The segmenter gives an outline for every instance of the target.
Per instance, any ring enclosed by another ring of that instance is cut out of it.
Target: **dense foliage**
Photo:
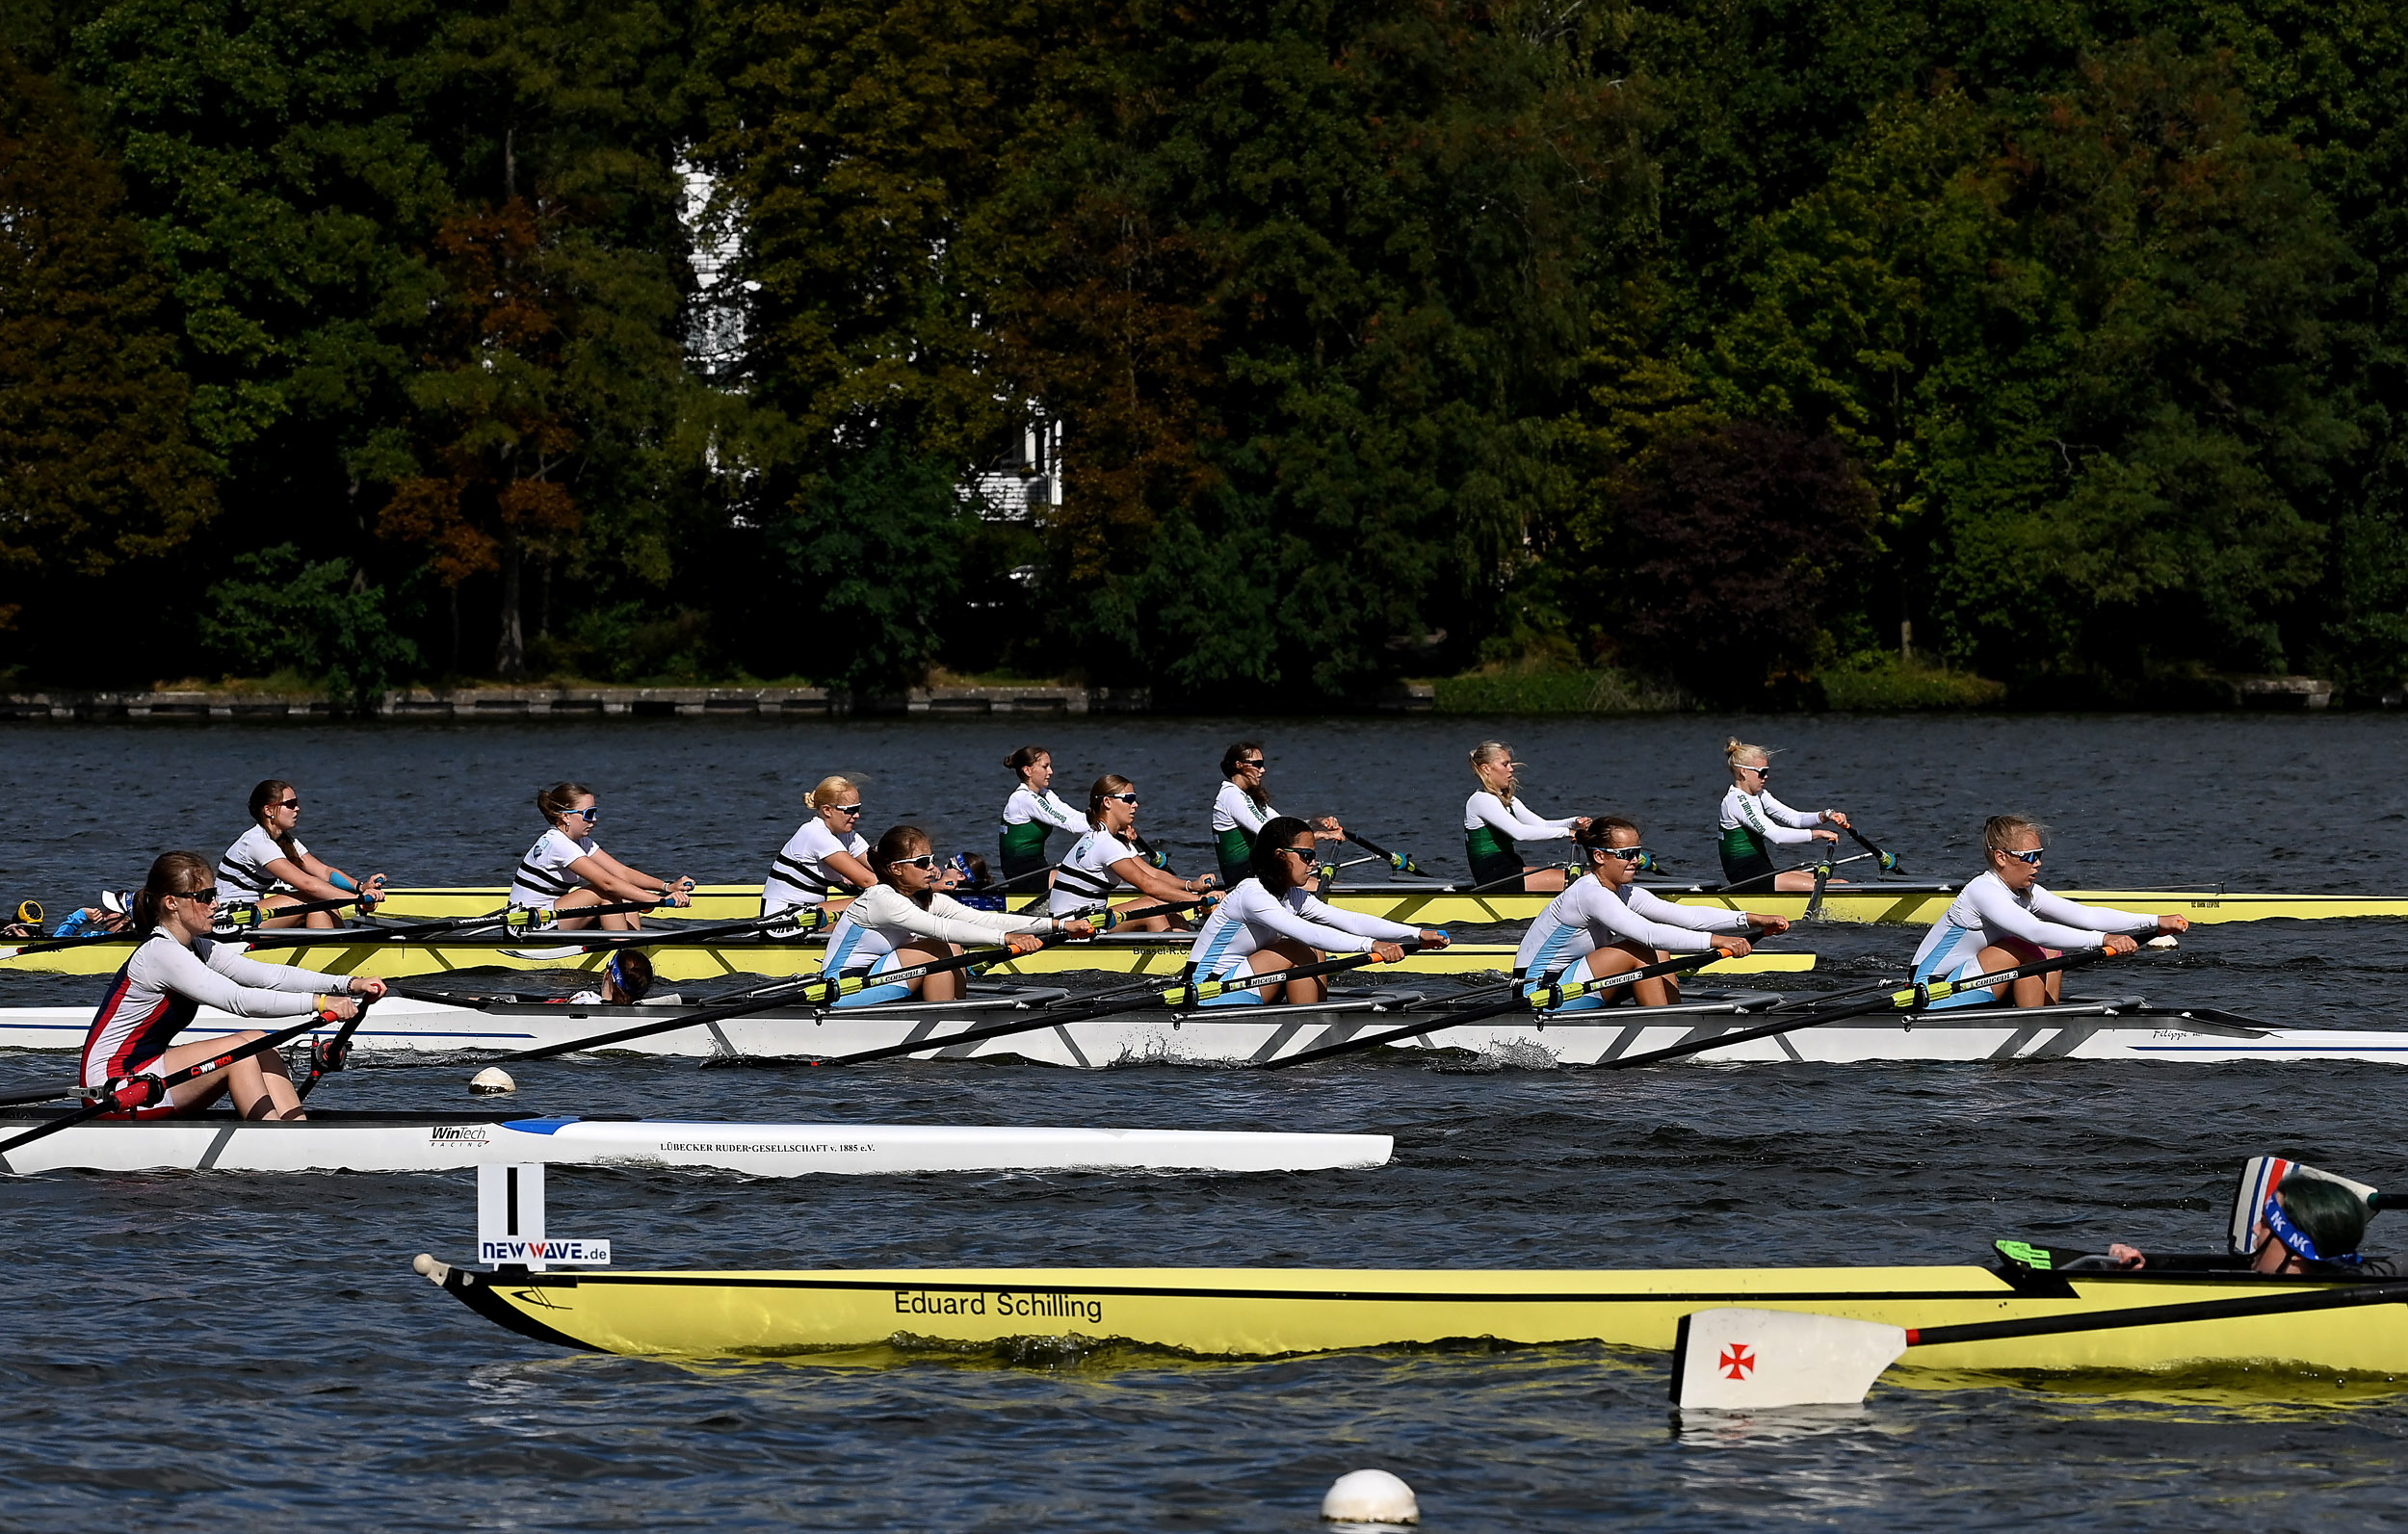
[[[1402,674],[1611,665],[1733,701],[1800,699],[1913,648],[2052,702],[2175,697],[2211,672],[2315,670],[2364,693],[2408,678],[2408,436],[2396,415],[2408,341],[2408,18],[2376,0],[1240,0],[1208,9],[1056,0],[55,0],[0,13],[0,681],[71,684],[299,668],[355,695],[417,676],[790,677],[888,692],[938,666],[1151,686],[1166,702],[1342,703]],[[977,494],[1042,472],[1025,519]]]

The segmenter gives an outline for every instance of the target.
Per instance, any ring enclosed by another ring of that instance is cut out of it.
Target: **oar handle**
[[[1868,839],[1852,825],[1845,827],[1851,838],[1875,859],[1882,871],[1903,871],[1897,857]]]
[[[1386,860],[1396,871],[1417,874],[1424,872],[1410,854],[1393,853],[1368,837],[1350,830],[1345,838],[1376,856]]]
[[[214,924],[222,931],[232,931],[258,927],[266,921],[341,909],[346,907],[371,905],[376,902],[365,892],[337,898],[303,901],[274,908],[266,907],[264,900],[231,907],[222,912]]]

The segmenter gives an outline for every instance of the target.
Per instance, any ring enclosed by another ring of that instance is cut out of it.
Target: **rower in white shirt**
[[[1423,949],[1445,948],[1448,935],[1334,907],[1317,898],[1310,888],[1316,852],[1314,828],[1296,817],[1276,817],[1264,823],[1251,854],[1250,871],[1214,910],[1190,949],[1190,967],[1194,979],[1222,980],[1241,974],[1263,974],[1315,962],[1333,953],[1371,952],[1380,964],[1400,961],[1407,942]],[[1223,994],[1204,1005],[1250,1004],[1273,1001],[1308,1005],[1326,998],[1325,976],[1308,976]]]
[[[1017,775],[1020,784],[1008,797],[998,832],[999,864],[1003,879],[1014,889],[1030,890],[1040,886],[1039,875],[1051,868],[1046,848],[1052,830],[1060,829],[1082,836],[1088,828],[1085,817],[1054,793],[1050,787],[1055,768],[1050,753],[1043,745],[1023,745],[1006,757],[1004,765]]]
[[[1726,957],[1743,956],[1752,950],[1748,938],[1735,935],[1754,926],[1768,934],[1785,931],[1790,923],[1776,916],[1676,905],[1635,882],[1646,853],[1637,824],[1618,816],[1591,819],[1575,839],[1586,859],[1586,873],[1552,901],[1529,928],[1517,951],[1515,975],[1534,985],[1559,977],[1573,982],[1607,978],[1683,954],[1717,949]],[[1574,999],[1563,1010],[1580,1010],[1610,1004],[1630,993],[1641,1006],[1667,1005],[1680,1001],[1678,981],[1667,975],[1637,981],[1631,986]]]
[[[571,930],[590,926],[598,921],[605,930],[636,930],[640,925],[640,912],[614,912],[597,917],[576,915],[580,907],[637,902],[681,906],[688,904],[694,882],[690,876],[669,881],[629,867],[603,850],[592,835],[601,814],[594,793],[580,783],[561,781],[538,793],[534,801],[549,826],[518,865],[508,897],[510,907],[522,910],[550,909],[558,913],[545,929]]]
[[[866,888],[877,881],[868,863],[869,845],[858,829],[864,808],[859,786],[842,775],[829,775],[817,784],[807,799],[813,815],[799,826],[773,860],[763,889],[763,915],[812,909],[829,901],[850,898],[842,891]]]
[[[248,806],[253,824],[225,851],[216,870],[222,908],[256,905],[261,913],[260,927],[288,927],[302,923],[320,929],[338,925],[338,912],[328,909],[283,917],[270,914],[291,905],[357,897],[368,910],[382,898],[385,876],[380,872],[360,881],[311,853],[296,835],[301,801],[291,782],[271,779],[254,786]]]
[[[1801,868],[1777,871],[1769,850],[1775,845],[1810,846],[1816,841],[1836,842],[1839,833],[1826,827],[1849,828],[1848,815],[1835,808],[1810,813],[1791,809],[1768,793],[1769,753],[1766,747],[1726,738],[1726,763],[1733,780],[1718,808],[1718,852],[1728,889],[1734,893],[1809,892],[1816,888],[1813,871]]]
[[[1116,774],[1105,774],[1089,788],[1088,827],[1057,869],[1048,907],[1055,916],[1095,916],[1103,912],[1122,887],[1133,888],[1140,898],[1121,903],[1121,909],[1191,899],[1214,884],[1213,875],[1184,879],[1159,867],[1143,852],[1134,825],[1140,803],[1134,782]],[[1185,925],[1184,920],[1167,914],[1120,923],[1115,931],[1163,931]]]
[[[1919,983],[1937,978],[1954,980],[2080,950],[2102,949],[2111,957],[2136,951],[2136,934],[2177,934],[2187,931],[2187,919],[2175,915],[2152,916],[2082,904],[2053,894],[2037,883],[2045,829],[2023,816],[1994,816],[1984,825],[1986,871],[1967,883],[1940,920],[1934,923],[1918,949],[1912,976]],[[1954,994],[1931,1003],[1933,1009],[2002,1002],[2021,1007],[2037,1006],[2061,1000],[2062,971]]]
[[[1482,741],[1470,752],[1470,764],[1481,787],[1466,800],[1463,822],[1473,889],[1553,893],[1564,889],[1567,875],[1560,868],[1536,869],[1524,864],[1519,842],[1569,839],[1588,824],[1586,818],[1542,819],[1517,798],[1519,767],[1505,742]]]
[[[876,881],[851,902],[831,930],[823,973],[839,975],[875,975],[956,955],[967,946],[1005,946],[1015,955],[1036,950],[1040,935],[1090,936],[1095,928],[1085,918],[984,911],[966,906],[935,888],[943,874],[930,839],[919,826],[900,825],[886,831],[869,856]],[[836,1002],[839,1007],[903,1000],[913,995],[931,1001],[959,1000],[963,987],[963,974],[956,969],[867,988]]]

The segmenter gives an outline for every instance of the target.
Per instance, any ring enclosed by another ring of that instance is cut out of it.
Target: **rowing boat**
[[[161,1120],[91,1122],[0,1155],[0,1171],[26,1174],[68,1169],[120,1172],[163,1170],[416,1172],[493,1164],[543,1163],[721,1169],[755,1176],[1060,1170],[1257,1172],[1374,1167],[1386,1164],[1394,1146],[1387,1135],[1121,1129],[694,1122],[625,1117],[317,1111],[303,1122],[241,1121],[225,1111]],[[70,1110],[0,1111],[0,1141]]]
[[[674,928],[605,938],[584,934],[455,935],[411,942],[392,928],[362,927],[270,932],[243,951],[264,962],[285,964],[330,974],[403,978],[472,970],[600,972],[615,947],[641,947],[664,981],[690,981],[744,975],[781,975],[817,973],[824,943],[816,939],[681,941]],[[993,973],[1019,975],[1090,972],[1176,976],[1187,963],[1193,933],[1116,933],[1055,947],[989,967]],[[111,975],[127,961],[133,941],[111,938],[49,947],[31,945],[26,951],[0,960],[0,972],[79,975]],[[1511,945],[1467,944],[1409,954],[1391,970],[1419,975],[1459,975],[1511,969],[1516,949]],[[1706,967],[1718,974],[1798,973],[1814,968],[1815,954],[1773,952],[1717,961]]]
[[[2058,892],[2078,900],[2151,915],[2182,915],[2196,924],[2285,919],[2408,918],[2408,897],[2230,893],[2214,891],[2076,890]],[[1338,887],[1326,897],[1337,906],[1400,922],[1435,926],[1522,924],[1533,920],[1554,897],[1517,892],[1475,893],[1441,881],[1400,879]],[[1817,914],[1831,920],[1864,923],[1926,924],[1940,918],[1962,886],[1947,881],[1880,879],[1829,886]],[[396,889],[380,910],[391,917],[431,918],[473,915],[498,909],[507,892],[497,888]],[[1749,911],[1800,921],[1815,899],[1809,893],[1729,895],[1716,886],[1652,882],[1645,887],[1677,903]],[[711,885],[696,889],[693,905],[657,912],[668,920],[740,921],[760,914],[759,886]],[[1034,904],[1038,897],[1013,897],[1016,908]]]
[[[1649,1270],[1349,1270],[1237,1268],[1051,1268],[537,1273],[471,1270],[420,1256],[416,1269],[487,1319],[537,1340],[602,1352],[683,1358],[806,1358],[872,1349],[953,1354],[1035,1337],[1078,1343],[1127,1342],[1210,1358],[1253,1358],[1469,1340],[1528,1344],[1591,1342],[1669,1351],[1685,1314],[1724,1306],[1805,1312],[1912,1328],[2140,1311],[2147,1307],[2334,1293],[2348,1283],[2238,1273],[2036,1272],[2000,1265]],[[2223,1364],[2395,1374],[2408,1369],[2408,1306],[2381,1305],[2120,1326],[2053,1336],[1952,1343],[1910,1350],[1901,1367],[1951,1370],[2167,1370]]]
[[[1451,1002],[1422,991],[1379,986],[1339,991],[1312,1005],[1136,1009],[955,1043],[970,1033],[1042,1022],[1045,1007],[1077,1001],[1061,988],[976,988],[966,1000],[834,1009],[796,1006],[663,1031],[611,1046],[615,1051],[685,1057],[821,1060],[912,1043],[920,1060],[1006,1059],[1085,1069],[1144,1064],[1256,1066],[1421,1022],[1427,1027],[1390,1041],[1392,1050],[1460,1052],[1513,1068],[1587,1068],[1757,1025],[1801,997],[1759,991],[1691,991],[1678,1006],[1653,1009],[1628,1006],[1447,1025]],[[1703,1052],[1693,1058],[1707,1064],[1998,1063],[2068,1059],[2211,1064],[2346,1061],[2408,1064],[2408,1029],[2289,1029],[2211,1008],[2161,1005],[2132,997],[2073,1000],[2040,1008],[1973,1007],[1848,1020]],[[386,997],[354,1038],[368,1052],[514,1051],[551,1046],[668,1017],[687,1003],[571,1006],[528,997],[426,992]],[[90,1018],[86,1009],[59,1007],[0,1010],[0,1047],[59,1050],[80,1045]],[[203,1012],[183,1037],[215,1037],[251,1026],[220,1013]]]

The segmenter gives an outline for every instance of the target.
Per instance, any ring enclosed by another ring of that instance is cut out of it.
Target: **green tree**
[[[288,543],[235,558],[237,575],[209,588],[209,609],[199,622],[199,637],[225,665],[254,676],[288,668],[324,680],[330,690],[358,713],[374,712],[385,693],[407,677],[420,661],[415,645],[393,630],[385,589],[361,582],[348,560],[304,561],[296,546]]]
[[[19,625],[38,631],[9,648],[40,667],[126,662],[108,636],[75,620],[89,611],[104,577],[123,594],[149,596],[166,571],[161,558],[185,546],[218,510],[206,455],[194,444],[185,420],[193,389],[176,363],[176,335],[168,288],[124,206],[116,169],[98,154],[64,92],[0,53],[0,630]]]

